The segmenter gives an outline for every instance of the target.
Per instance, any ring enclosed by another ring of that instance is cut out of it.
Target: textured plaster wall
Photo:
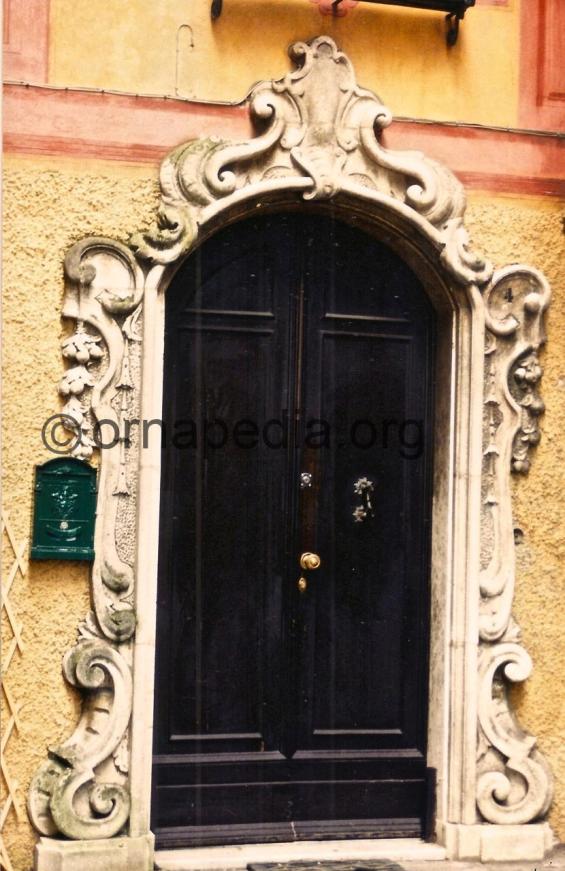
[[[65,250],[84,235],[103,234],[125,241],[131,231],[147,224],[157,199],[156,175],[151,168],[83,161],[11,158],[5,159],[4,315],[4,500],[19,539],[29,535],[34,465],[50,457],[40,441],[40,424],[60,407],[55,389],[63,368],[59,345],[61,336],[62,262]],[[555,295],[548,324],[549,342],[542,388],[548,411],[542,420],[543,438],[528,478],[518,479],[515,485],[516,523],[524,532],[524,542],[518,547],[519,567],[515,612],[535,664],[533,676],[516,694],[522,722],[540,741],[553,766],[558,785],[551,820],[559,836],[565,840],[565,714],[560,704],[565,657],[560,630],[565,542],[560,531],[565,521],[565,506],[563,502],[565,458],[561,435],[565,429],[565,288],[558,258],[563,254],[563,229],[557,202],[473,195],[470,199],[468,222],[476,243],[499,265],[522,259],[543,269],[553,284]],[[24,655],[16,654],[9,674],[11,693],[21,703],[21,731],[11,737],[5,756],[14,780],[18,780],[20,800],[25,799],[30,778],[38,764],[45,759],[45,748],[70,736],[77,718],[76,696],[65,686],[61,673],[61,657],[74,641],[77,624],[88,608],[88,570],[85,564],[46,562],[31,563],[25,580],[17,579],[11,596],[14,609],[23,621]],[[11,812],[4,834],[16,871],[29,871],[34,837],[26,819],[17,824]]]
[[[478,5],[466,14],[456,46],[446,47],[444,14],[361,3],[345,17],[322,16],[316,6],[308,0],[225,0],[222,17],[213,23],[210,17],[210,0],[193,0],[179,4],[178,0],[128,0],[126,16],[122,2],[103,0],[51,0],[49,81],[65,86],[77,85],[184,96],[204,100],[242,100],[253,82],[287,73],[286,45],[326,33],[354,60],[358,80],[386,97],[386,104],[395,114],[449,120],[461,120],[513,127],[517,122],[520,0],[509,0],[508,6]]]

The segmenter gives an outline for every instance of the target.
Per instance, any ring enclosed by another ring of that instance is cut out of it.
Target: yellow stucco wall
[[[130,232],[148,223],[157,199],[156,173],[152,168],[67,159],[7,158],[5,162],[4,309],[4,503],[19,541],[29,535],[34,465],[51,457],[40,442],[40,424],[59,407],[56,386],[63,368],[59,342],[61,336],[62,262],[65,250],[82,236],[104,234],[126,241]],[[535,663],[534,676],[516,693],[519,713],[526,728],[538,736],[557,777],[556,797],[550,820],[560,838],[565,839],[565,713],[560,705],[559,687],[565,664],[561,627],[564,544],[561,531],[565,522],[565,456],[561,435],[565,430],[565,289],[559,259],[564,252],[560,206],[556,201],[472,194],[467,219],[476,245],[499,265],[521,260],[543,269],[556,290],[548,321],[549,343],[543,362],[545,369],[542,388],[548,411],[542,420],[543,438],[528,478],[515,479],[516,524],[524,530],[524,543],[518,547],[519,566],[515,613]],[[76,627],[88,608],[88,569],[83,563],[31,562],[25,578],[16,577],[10,597],[13,609],[23,626],[24,652],[15,654],[7,676],[11,697],[20,705],[20,732],[12,733],[5,758],[23,806],[32,772],[45,757],[45,747],[69,736],[77,719],[76,696],[65,686],[61,673],[61,656],[75,640]],[[29,871],[33,836],[24,814],[19,824],[11,811],[4,834],[16,871]]]
[[[326,32],[354,59],[358,80],[381,94],[394,114],[454,121],[459,120],[502,126],[517,126],[520,0],[508,0],[508,6],[479,5],[467,12],[456,47],[446,48],[443,13],[361,4],[342,19],[323,15],[309,0],[225,0],[222,16],[213,24],[210,18],[210,0],[161,0],[156,4],[141,0],[128,0],[126,16],[123,0],[51,0],[49,81],[56,84],[111,88],[137,93],[176,94],[202,100],[241,101],[253,82],[288,72],[285,46]]]

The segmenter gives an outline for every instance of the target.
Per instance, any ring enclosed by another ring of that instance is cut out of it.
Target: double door
[[[290,213],[259,217],[225,228],[192,255],[167,290],[152,827],[161,846],[330,837],[420,835],[427,806],[426,745],[427,710],[434,312],[418,280],[397,255],[362,231],[323,215]]]

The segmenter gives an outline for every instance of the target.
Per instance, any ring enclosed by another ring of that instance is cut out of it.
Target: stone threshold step
[[[244,845],[157,851],[155,855],[155,868],[159,871],[247,871],[250,865],[297,862],[306,863],[318,863],[318,869],[327,867],[336,862],[374,862],[378,861],[399,862],[404,860],[439,861],[445,859],[446,852],[443,847],[416,839],[362,839],[354,840],[315,842],[304,841],[287,843]]]

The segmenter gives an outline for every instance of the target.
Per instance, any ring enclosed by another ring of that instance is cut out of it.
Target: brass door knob
[[[309,570],[314,570],[319,568],[321,564],[321,560],[318,554],[310,552],[306,552],[301,555],[300,560],[300,565],[302,569]]]

